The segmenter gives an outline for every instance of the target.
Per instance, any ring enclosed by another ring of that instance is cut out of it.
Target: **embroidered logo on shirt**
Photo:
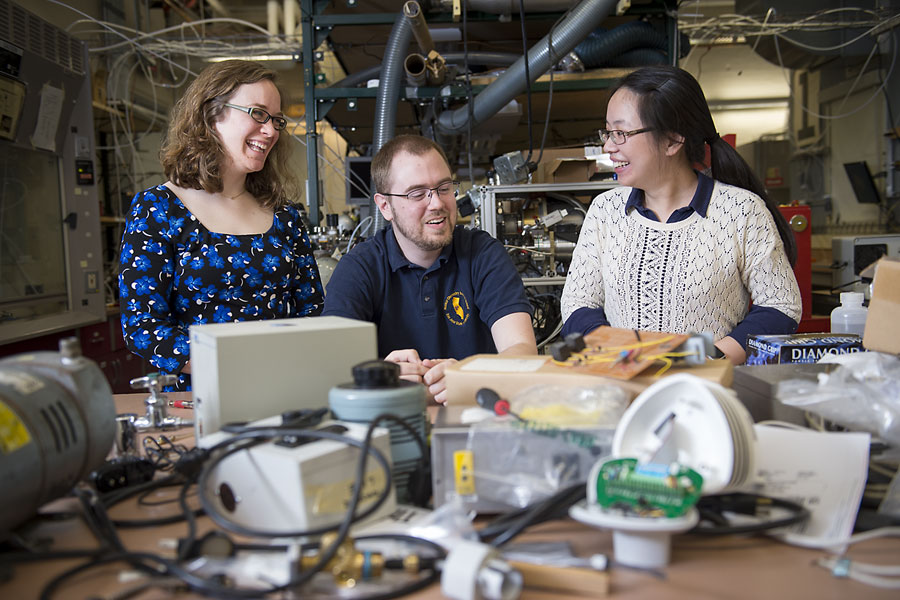
[[[443,307],[447,320],[456,325],[462,326],[468,319],[470,312],[470,308],[467,300],[461,292],[455,292],[446,297]]]

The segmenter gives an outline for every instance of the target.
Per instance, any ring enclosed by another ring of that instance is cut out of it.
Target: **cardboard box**
[[[486,354],[478,354],[450,366],[446,369],[445,376],[447,385],[448,405],[474,405],[476,391],[487,386],[507,398],[529,387],[542,384],[589,387],[608,384],[620,386],[632,399],[659,378],[654,375],[656,370],[652,366],[647,370],[648,374],[635,377],[629,380],[622,380],[589,374],[554,364],[551,356],[506,356]],[[665,376],[677,373],[691,373],[727,387],[732,384],[733,366],[726,360],[716,360],[697,367],[674,367],[665,372]]]
[[[871,297],[867,315],[863,341],[865,349],[892,354],[900,354],[900,260],[893,258],[883,258],[876,263]]]
[[[819,361],[825,354],[844,354],[863,351],[862,341],[857,334],[806,333],[787,335],[748,335],[748,348],[747,365],[814,363]]]
[[[585,156],[583,148],[545,150],[537,169],[532,176],[532,183],[572,183],[587,182],[597,170],[596,160]]]

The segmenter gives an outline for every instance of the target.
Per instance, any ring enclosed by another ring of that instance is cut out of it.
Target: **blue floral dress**
[[[132,352],[144,358],[162,373],[179,373],[189,359],[188,326],[197,324],[233,322],[319,315],[323,305],[323,289],[308,237],[296,208],[289,205],[275,211],[272,227],[264,234],[238,235],[211,232],[194,217],[175,194],[163,185],[141,191],[133,199],[121,246],[119,286],[122,328],[126,344]],[[190,390],[190,376],[182,374],[173,389]]]

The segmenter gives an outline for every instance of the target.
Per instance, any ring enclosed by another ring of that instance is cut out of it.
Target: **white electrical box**
[[[884,256],[900,258],[900,234],[886,234],[880,235],[841,236],[832,238],[832,257],[834,266],[833,277],[833,289],[842,288],[860,279],[860,274],[864,269]],[[839,291],[847,291],[846,288]]]
[[[261,321],[199,325],[190,327],[190,347],[196,439],[219,430],[223,424],[231,422],[248,422],[294,410],[328,407],[328,391],[336,385],[352,381],[351,369],[356,364],[377,358],[376,328],[374,324],[335,316],[323,316]]]
[[[228,456],[211,472],[207,493],[221,513],[230,520],[246,527],[272,533],[307,530],[339,523],[344,519],[352,494],[360,452],[358,448],[336,440],[310,440],[298,445],[285,445],[276,441],[265,442]],[[381,464],[369,455],[357,514],[370,507],[383,491],[387,482],[387,473]],[[364,441],[368,425],[338,421],[324,421],[316,429],[330,430],[360,442]],[[390,434],[388,428],[376,427],[371,444],[391,463]],[[392,485],[388,497],[375,512],[360,523],[370,523],[386,517],[396,510],[396,496]],[[206,437],[199,445],[210,447],[231,437],[228,433],[221,431]],[[253,427],[279,427],[283,422],[278,416],[254,422]]]

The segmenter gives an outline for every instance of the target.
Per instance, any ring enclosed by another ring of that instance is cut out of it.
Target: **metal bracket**
[[[327,114],[335,104],[335,100],[331,100],[317,99],[316,114],[317,120],[323,120]]]

